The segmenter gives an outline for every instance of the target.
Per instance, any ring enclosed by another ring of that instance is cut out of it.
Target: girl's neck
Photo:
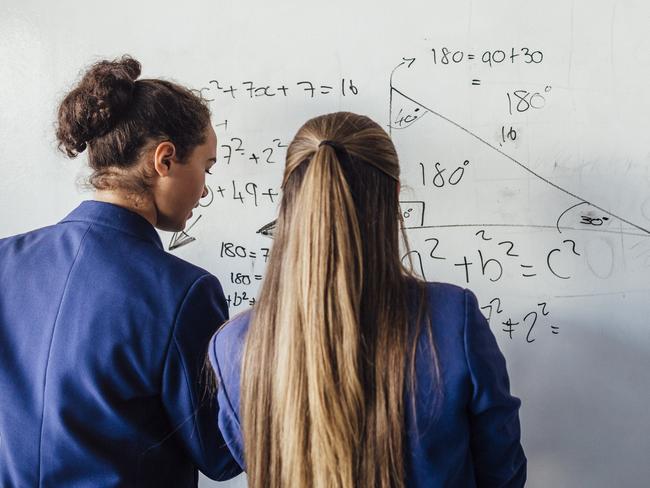
[[[136,196],[113,190],[96,190],[94,194],[93,199],[97,201],[109,203],[128,209],[138,214],[150,222],[152,226],[156,227],[157,218],[157,214],[155,206],[151,198]]]

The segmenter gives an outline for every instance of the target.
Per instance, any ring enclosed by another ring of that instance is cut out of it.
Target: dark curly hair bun
[[[94,64],[89,68],[76,88],[69,92],[59,107],[58,114],[58,123],[56,134],[61,149],[70,157],[74,157],[85,150],[88,142],[109,132],[128,110],[132,100],[135,86],[135,81],[141,73],[141,64],[130,56],[126,55],[113,61],[103,60]]]

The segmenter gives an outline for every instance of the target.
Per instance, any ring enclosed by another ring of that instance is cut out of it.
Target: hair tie
[[[324,140],[319,143],[319,148],[324,145],[327,145],[333,148],[338,151],[342,151],[345,150],[344,146],[341,144],[335,141],[331,140]]]
[[[318,146],[319,148],[324,145],[327,145],[333,148],[336,152],[337,156],[341,161],[345,160],[349,162],[352,160],[350,155],[344,145],[336,141],[330,140],[325,139],[320,142]],[[376,169],[395,181],[399,183],[399,178],[376,165],[369,161],[364,161],[364,163],[369,165]],[[286,175],[280,187],[284,189],[286,182],[292,172]],[[302,162],[308,162],[312,158],[308,158]]]
[[[351,162],[351,157],[344,145],[336,141],[325,139],[327,140],[322,140],[319,144],[319,148],[324,145],[327,145],[331,147],[336,151],[337,155],[340,159],[344,159]],[[399,178],[391,174],[369,161],[364,161],[365,164],[368,164],[392,179],[399,183]]]

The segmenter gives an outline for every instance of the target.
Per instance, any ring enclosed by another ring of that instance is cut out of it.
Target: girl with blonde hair
[[[520,444],[519,400],[510,395],[505,361],[471,291],[440,283],[425,283],[403,267],[400,254],[401,219],[399,209],[399,161],[392,142],[384,130],[369,118],[343,111],[311,119],[301,127],[288,148],[275,241],[257,305],[224,326],[212,339],[209,356],[218,378],[219,425],[232,454],[247,473],[250,488],[309,487],[427,487],[524,486],[527,462]]]

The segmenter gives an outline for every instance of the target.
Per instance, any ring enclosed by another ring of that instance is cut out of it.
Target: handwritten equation
[[[252,148],[240,137],[230,137],[219,145],[218,161],[226,165],[235,164],[241,164],[247,162],[251,164],[273,164],[282,163],[287,145],[282,143],[281,139],[275,138],[269,143],[259,147]]]
[[[501,332],[505,334],[511,340],[516,336],[520,334],[527,344],[532,344],[537,338],[538,334],[543,333],[558,335],[561,328],[553,322],[549,317],[550,313],[547,302],[541,302],[529,311],[524,312],[522,316],[513,321],[512,317],[505,312],[502,306],[502,298],[496,297],[490,300],[487,305],[480,307],[484,314],[488,322],[492,328],[499,327]]]
[[[209,81],[207,85],[198,90],[205,100],[212,102],[224,96],[234,100],[242,99],[255,100],[279,98],[286,98],[292,96],[300,96],[304,99],[315,99],[327,96],[355,96],[359,94],[359,88],[351,78],[341,78],[333,81],[301,80],[296,82],[275,84],[263,82],[245,81],[234,83],[214,79]]]
[[[479,62],[491,68],[504,64],[513,64],[517,63],[530,64],[538,64],[542,63],[544,59],[544,53],[540,50],[536,50],[525,47],[516,48],[510,47],[504,49],[486,50],[481,51],[480,55],[462,50],[456,50],[444,46],[440,47],[431,48],[432,60],[434,65],[444,66],[465,63]]]

